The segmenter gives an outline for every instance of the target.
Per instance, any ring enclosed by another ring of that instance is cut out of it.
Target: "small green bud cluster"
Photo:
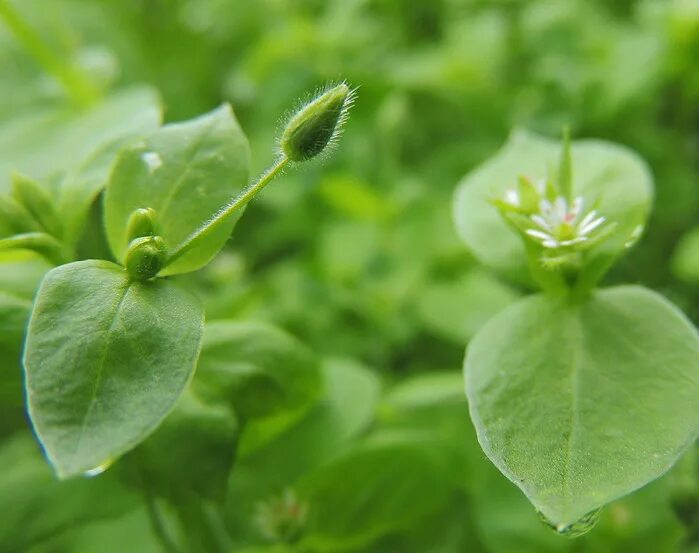
[[[132,278],[142,281],[155,277],[165,264],[167,257],[167,249],[163,238],[156,235],[156,215],[154,210],[150,208],[141,208],[134,211],[129,218],[127,225],[126,235],[128,242],[128,246],[124,261],[127,270]]]
[[[308,506],[305,502],[300,501],[293,490],[287,488],[281,496],[270,499],[257,505],[255,516],[255,522],[262,535],[267,539],[271,541],[285,543],[292,543],[298,540],[302,534],[306,524],[308,513]]]
[[[126,234],[128,243],[137,238],[148,236],[152,236],[156,234],[155,211],[151,208],[140,208],[133,211],[128,220]]]
[[[299,162],[310,160],[318,155],[337,139],[354,99],[354,92],[344,82],[325,91],[304,105],[291,116],[280,138],[280,145],[281,151],[290,161]]]

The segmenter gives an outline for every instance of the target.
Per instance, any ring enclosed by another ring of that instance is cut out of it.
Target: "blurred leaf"
[[[427,327],[438,335],[460,344],[467,342],[489,318],[517,299],[518,294],[510,287],[484,272],[476,269],[464,274],[459,280],[432,284],[424,290],[418,300],[418,307],[421,318]]]
[[[91,167],[92,173],[78,178],[70,183],[69,187],[77,187],[79,179],[85,179],[79,188],[88,196],[94,196],[94,189],[105,182],[111,163],[111,158],[98,168],[93,165],[104,151],[116,142],[141,135],[156,128],[160,120],[160,107],[156,94],[149,88],[133,88],[119,92],[86,110],[63,108],[42,109],[19,115],[0,126],[0,191],[8,191],[10,172],[15,170],[40,180],[55,174],[66,172],[70,173],[83,165]],[[77,207],[69,203],[63,206],[70,211]],[[72,194],[78,192],[69,188],[65,194]]]
[[[302,479],[299,486],[301,496],[307,498],[309,506],[309,521],[302,542],[315,551],[332,551],[355,550],[370,543],[383,535],[418,524],[425,516],[441,507],[448,500],[449,488],[446,481],[438,477],[442,469],[430,454],[429,448],[419,440],[413,441],[407,438],[380,441],[352,450]]]
[[[320,388],[320,373],[317,359],[304,345],[291,336],[271,326],[259,323],[245,323],[230,321],[218,321],[207,324],[205,328],[202,351],[199,361],[194,388],[204,398],[226,403],[244,420],[267,417],[285,411],[298,409],[315,400]]]
[[[343,214],[359,220],[384,220],[394,213],[395,207],[389,200],[383,197],[367,183],[351,175],[340,174],[326,176],[320,184],[319,192],[325,201],[332,207]]]
[[[63,482],[56,480],[40,454],[38,447],[28,434],[20,434],[4,442],[0,448],[0,511],[3,515],[0,519],[0,552],[7,553],[25,551],[32,545],[41,542],[87,522],[117,516],[134,507],[136,498],[126,490],[109,474],[92,479],[80,479]]]
[[[352,439],[365,430],[373,419],[378,398],[379,384],[375,375],[360,364],[349,360],[329,359],[322,366],[324,387],[318,404],[298,418],[294,413],[291,425],[283,426],[270,437],[266,432],[267,420],[255,421],[244,430],[241,442],[240,457],[232,476],[229,491],[231,498],[235,498],[229,515],[232,533],[241,537],[260,540],[260,533],[252,524],[256,507],[259,503],[294,485],[300,477],[347,448]],[[280,421],[274,418],[273,425],[278,428]],[[259,432],[263,434],[264,442],[260,443]]]
[[[699,283],[699,228],[693,228],[682,237],[673,254],[672,261],[672,270],[676,277],[686,282],[693,283]]]
[[[31,311],[35,290],[44,274],[50,268],[46,262],[29,252],[2,252],[0,256],[0,405],[10,406],[14,409],[21,409],[24,404],[23,381],[21,362],[21,354],[25,330]],[[3,422],[10,423],[11,418],[5,414]]]
[[[170,498],[176,498],[193,492],[207,499],[221,501],[225,498],[228,478],[233,462],[238,436],[238,422],[232,411],[224,405],[208,405],[187,389],[180,397],[175,407],[155,431],[135,450],[130,458],[137,466],[146,482],[142,483],[147,489]]]

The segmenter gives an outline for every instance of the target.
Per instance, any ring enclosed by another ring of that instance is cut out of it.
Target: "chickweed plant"
[[[575,536],[590,530],[605,504],[637,489],[664,474],[695,441],[699,431],[699,336],[687,318],[664,298],[642,286],[632,285],[598,288],[599,281],[612,264],[640,238],[649,214],[653,192],[651,175],[643,162],[632,152],[607,142],[587,140],[571,143],[566,134],[561,144],[518,130],[497,155],[463,179],[456,192],[454,210],[457,229],[464,242],[485,265],[506,278],[519,276],[524,285],[540,291],[512,304],[489,321],[469,344],[463,369],[471,416],[484,452],[503,474],[521,489],[547,523],[559,533]]]
[[[337,137],[355,93],[343,82],[325,90],[294,113],[281,135],[279,158],[261,177],[247,185],[249,152],[246,139],[228,104],[192,120],[163,126],[139,142],[127,146],[118,153],[105,190],[103,207],[107,238],[115,260],[71,260],[72,250],[63,243],[65,227],[47,184],[16,174],[12,196],[5,206],[27,230],[0,241],[0,249],[32,249],[57,266],[46,274],[36,297],[26,337],[24,360],[27,405],[33,428],[51,465],[60,478],[98,474],[143,442],[173,410],[192,380],[201,348],[204,313],[199,300],[171,277],[201,269],[222,249],[247,204],[284,168],[314,159]],[[245,409],[233,408],[240,419]]]

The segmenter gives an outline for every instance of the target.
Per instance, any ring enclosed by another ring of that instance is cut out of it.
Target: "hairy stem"
[[[289,162],[289,160],[285,155],[278,159],[276,163],[261,175],[258,180],[253,183],[243,190],[244,191],[234,198],[215,215],[192,234],[169,255],[166,266],[171,264],[191,249],[196,242],[212,233],[234,213],[243,207],[265,186],[277,175],[280,173]]]

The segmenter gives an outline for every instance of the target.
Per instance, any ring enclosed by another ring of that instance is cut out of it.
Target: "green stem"
[[[24,47],[46,70],[57,78],[67,91],[75,103],[82,106],[88,105],[96,99],[97,95],[96,89],[82,73],[61,59],[21,17],[9,4],[6,0],[0,0],[0,17],[6,24],[15,37]]]
[[[183,494],[174,501],[173,506],[177,512],[183,534],[187,542],[186,547],[187,551],[204,551],[208,553],[228,553],[231,549],[231,542],[220,513],[216,507],[201,499],[190,494]]]
[[[147,492],[146,495],[146,502],[147,510],[151,526],[158,540],[161,544],[166,552],[171,553],[180,553],[180,549],[174,541],[169,535],[166,529],[158,506],[153,495]]]
[[[170,265],[186,253],[201,239],[209,235],[213,232],[229,217],[235,212],[243,207],[265,186],[278,174],[280,173],[289,162],[289,160],[285,155],[278,159],[276,163],[261,175],[258,180],[250,185],[240,194],[234,198],[207,222],[193,233],[170,254],[165,266]]]

